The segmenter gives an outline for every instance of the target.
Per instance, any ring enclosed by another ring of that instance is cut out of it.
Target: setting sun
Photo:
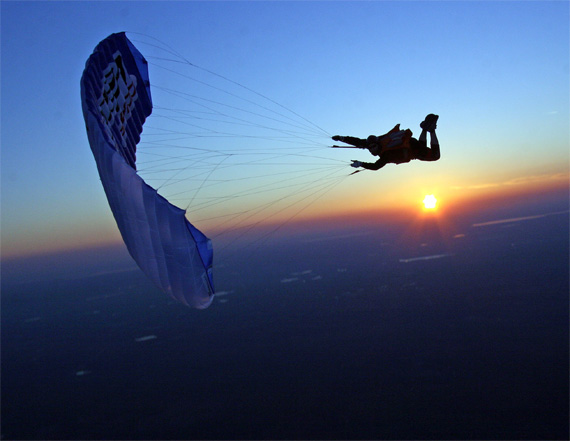
[[[436,208],[437,200],[433,194],[431,195],[426,195],[424,199],[423,198],[424,207],[427,209],[434,209]]]

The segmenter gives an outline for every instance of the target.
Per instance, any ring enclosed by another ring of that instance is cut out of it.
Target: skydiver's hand
[[[336,135],[331,138],[335,141],[342,141],[344,137],[342,136]]]
[[[362,162],[361,162],[357,160],[351,160],[353,161],[351,165],[351,167],[358,168],[362,166]]]

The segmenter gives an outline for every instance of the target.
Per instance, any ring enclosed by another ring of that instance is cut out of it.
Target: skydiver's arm
[[[331,138],[336,141],[340,141],[354,146],[360,148],[367,148],[367,141],[364,139],[348,136],[340,136],[336,135]]]
[[[379,160],[374,163],[361,162],[360,165],[362,167],[369,170],[378,170],[387,164],[387,163],[384,159],[380,158]]]

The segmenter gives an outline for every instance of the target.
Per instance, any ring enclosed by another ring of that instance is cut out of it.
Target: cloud
[[[565,214],[569,212],[568,210],[564,211],[554,212],[522,217],[495,220],[481,223],[476,223],[471,226],[475,227],[481,227],[500,224],[518,222],[542,218],[553,215]]]
[[[156,339],[158,337],[155,335],[146,335],[148,336],[138,337],[140,338],[135,338],[135,342],[143,342]]]
[[[407,263],[426,260],[431,260],[443,258],[452,256],[452,254],[448,253],[443,253],[445,254],[440,254],[434,255],[415,257],[411,258],[399,259],[400,264],[401,263]]]
[[[477,190],[493,188],[508,187],[542,183],[553,182],[568,181],[570,178],[570,173],[557,173],[553,174],[549,174],[533,175],[515,178],[506,181],[482,183],[465,186],[452,186],[451,188],[455,190]]]

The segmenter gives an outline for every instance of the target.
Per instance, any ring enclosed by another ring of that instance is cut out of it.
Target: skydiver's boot
[[[434,131],[437,127],[437,123],[439,116],[434,114],[428,114],[422,123],[420,123],[420,127],[424,130],[430,132]]]

